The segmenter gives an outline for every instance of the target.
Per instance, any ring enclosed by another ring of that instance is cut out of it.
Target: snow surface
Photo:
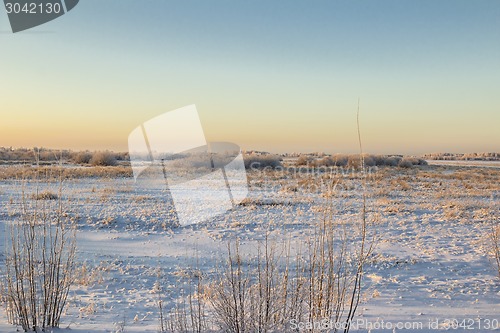
[[[63,317],[60,332],[159,332],[156,284],[159,280],[164,290],[165,308],[173,307],[188,285],[183,278],[197,270],[210,272],[224,256],[228,240],[239,238],[246,254],[255,253],[258,241],[264,239],[267,231],[277,239],[290,238],[297,247],[307,236],[324,200],[320,193],[304,185],[312,179],[324,176],[253,171],[250,175],[250,193],[244,204],[212,220],[199,224],[181,227],[176,225],[175,211],[166,191],[138,187],[128,178],[90,178],[65,180],[62,191],[65,205],[78,227],[78,259],[88,281],[79,283],[71,290],[67,312]],[[367,183],[369,216],[377,236],[374,255],[365,273],[362,301],[355,319],[372,323],[423,323],[423,329],[372,329],[371,332],[407,332],[466,331],[449,327],[450,319],[464,320],[478,332],[500,331],[499,326],[492,330],[484,328],[486,321],[500,320],[500,279],[490,255],[486,235],[492,224],[499,222],[499,169],[460,166],[431,166],[406,170],[396,168],[374,170]],[[359,180],[344,176],[337,186],[334,196],[335,219],[354,221],[360,218],[361,190]],[[5,225],[17,217],[20,211],[19,199],[22,187],[27,195],[36,191],[35,184],[3,179],[0,183],[0,223]],[[7,324],[5,311],[0,312],[0,332],[16,332],[19,328]],[[43,182],[39,187],[58,193],[58,182]],[[370,331],[362,324],[357,331]]]

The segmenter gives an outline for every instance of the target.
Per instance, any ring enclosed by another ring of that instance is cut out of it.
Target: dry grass
[[[104,273],[106,269],[102,264],[96,267],[92,267],[87,263],[85,262],[75,269],[75,282],[74,280],[75,285],[78,285],[87,287],[102,284],[104,280]]]
[[[0,167],[0,180],[16,179],[20,179],[38,177],[42,177],[50,182],[58,181],[58,180],[61,175],[64,179],[79,178],[106,178],[129,177],[133,177],[132,169],[128,166],[124,166],[104,167],[100,166],[88,167],[72,167],[60,169],[60,167],[54,166],[33,166],[28,165],[24,166],[8,166]]]

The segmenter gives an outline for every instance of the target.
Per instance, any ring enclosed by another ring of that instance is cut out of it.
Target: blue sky
[[[361,128],[366,149],[372,152],[399,153],[494,151],[500,150],[500,135],[497,129],[500,119],[500,1],[254,1],[82,0],[76,8],[63,17],[31,30],[15,34],[10,33],[6,14],[0,12],[0,113],[0,146],[39,146],[126,150],[128,133],[139,124],[161,113],[194,103],[198,108],[208,140],[236,142],[244,148],[277,151],[307,151],[354,152],[357,146],[356,119],[357,98],[361,98]]]

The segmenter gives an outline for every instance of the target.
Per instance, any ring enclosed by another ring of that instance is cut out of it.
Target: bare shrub
[[[6,273],[5,279],[6,295],[10,311],[8,315],[12,324],[21,325],[24,331],[36,331],[51,327],[59,327],[61,316],[66,306],[67,297],[74,278],[76,243],[76,230],[63,211],[61,198],[56,205],[46,201],[35,200],[29,203],[23,191],[22,202],[23,209],[21,216],[10,227],[7,239],[5,259]]]
[[[489,236],[490,243],[492,255],[495,261],[498,271],[499,279],[500,277],[500,225],[494,225],[496,226],[492,226]]]
[[[194,332],[199,333],[211,331],[209,321],[207,317],[205,309],[207,305],[206,296],[203,290],[204,286],[202,282],[203,274],[196,269],[194,274],[180,274],[181,277],[178,283],[187,282],[188,287],[186,292],[182,288],[180,299],[172,310],[166,313],[164,312],[161,283],[157,282],[152,290],[159,296],[157,302],[159,313],[159,328],[160,332]]]
[[[115,166],[117,163],[116,159],[114,154],[108,151],[98,151],[100,152],[95,152],[89,162],[91,165],[96,166]]]
[[[197,278],[195,285],[187,294],[182,296],[177,306],[167,316],[166,325],[161,314],[160,325],[168,331],[199,332],[202,326],[204,331],[223,332],[281,332],[290,331],[291,320],[312,322],[327,318],[342,328],[331,332],[341,331],[348,332],[351,328],[342,326],[352,320],[357,310],[362,290],[362,279],[365,263],[372,250],[373,243],[368,238],[365,203],[361,213],[362,217],[360,222],[341,222],[334,220],[333,202],[329,198],[320,217],[304,244],[304,249],[300,245],[293,254],[290,240],[280,243],[266,235],[265,239],[257,244],[257,255],[247,254],[241,247],[238,240],[227,244],[227,256],[224,262],[217,267],[214,274],[198,274],[205,279]],[[331,193],[335,189],[330,187]]]
[[[265,240],[258,245],[256,258],[250,258],[241,254],[240,246],[238,241],[228,244],[227,260],[222,269],[217,272],[215,278],[205,286],[204,291],[209,307],[214,319],[214,327],[217,331],[240,332],[259,332],[286,331],[290,319],[301,316],[306,309],[305,304],[305,284],[303,283],[305,267],[301,258],[293,267],[290,252],[286,252],[286,247],[280,247],[266,236]]]

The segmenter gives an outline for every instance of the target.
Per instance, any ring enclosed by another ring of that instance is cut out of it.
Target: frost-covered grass
[[[69,165],[63,167],[62,176],[58,166],[53,165],[39,166],[35,166],[27,164],[19,165],[0,166],[0,180],[25,179],[34,178],[37,174],[41,177],[50,178],[55,182],[61,175],[64,179],[85,178],[83,179],[94,178],[103,178],[132,177],[132,170],[130,166],[119,165],[115,166],[81,166]]]
[[[196,297],[210,293],[225,294],[214,285],[227,269],[227,243],[239,243],[242,265],[255,276],[260,247],[268,239],[273,241],[276,253],[291,253],[290,259],[307,252],[308,247],[316,238],[314,231],[325,207],[325,199],[332,198],[332,230],[340,235],[345,231],[355,245],[361,209],[362,187],[358,173],[315,173],[288,169],[248,170],[250,195],[241,205],[226,214],[199,225],[178,227],[166,190],[136,187],[130,174],[102,173],[86,176],[88,167],[72,168],[64,182],[61,198],[69,208],[68,217],[78,224],[77,280],[69,294],[67,311],[61,318],[61,328],[69,326],[73,332],[116,332],[123,328],[124,332],[158,332],[160,324],[159,304],[161,300],[165,321],[178,321],[188,317],[176,316],[178,309],[197,309]],[[494,168],[443,166],[420,166],[412,168],[380,167],[371,171],[367,179],[367,218],[376,234],[376,245],[366,267],[360,305],[355,318],[374,322],[378,319],[387,322],[441,320],[441,329],[445,329],[444,319],[495,319],[500,310],[500,281],[490,238],[492,228],[499,220],[500,170]],[[21,182],[7,176],[0,182],[1,224],[7,225],[20,215]],[[16,328],[6,324],[6,318],[4,312],[0,316],[0,332],[15,332]],[[46,191],[57,193],[57,182],[46,182],[40,185]],[[23,187],[28,198],[36,191],[33,183]],[[207,300],[203,311],[210,319],[213,304]],[[199,290],[199,277],[207,289]],[[260,289],[251,284],[249,294]],[[283,279],[281,270],[274,278]],[[335,188],[328,187],[334,180]]]

